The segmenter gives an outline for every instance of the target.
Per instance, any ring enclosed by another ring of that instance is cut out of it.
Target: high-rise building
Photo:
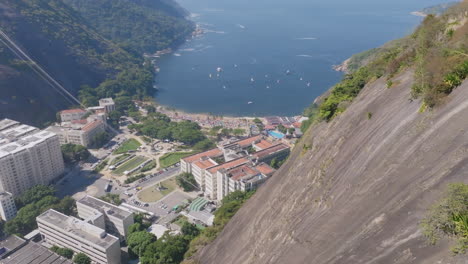
[[[14,199],[12,194],[7,192],[0,192],[0,215],[1,219],[5,221],[9,221],[10,220],[16,216],[17,210],[15,204]]]
[[[42,131],[32,126],[21,124],[15,121],[6,119],[0,120],[0,191],[5,191],[10,193],[14,196],[19,195],[30,188],[36,185],[41,184],[45,185],[57,177],[64,172],[64,164],[58,136],[50,131]]]
[[[106,113],[109,113],[115,110],[116,108],[115,104],[112,98],[104,98],[99,100],[99,106],[104,107]]]
[[[98,227],[74,217],[65,215],[52,209],[47,210],[36,218],[39,230],[44,238],[44,242],[51,246],[55,245],[61,247],[69,248],[78,253],[83,253],[90,257],[93,262],[100,264],[121,264],[121,258],[120,243],[118,238],[106,233],[104,229]]]

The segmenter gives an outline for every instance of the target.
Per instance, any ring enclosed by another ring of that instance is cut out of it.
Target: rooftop
[[[43,222],[47,223],[53,226],[58,229],[60,229],[71,236],[76,236],[100,247],[105,250],[120,240],[116,237],[108,234],[102,229],[98,227],[71,216],[67,216],[52,209],[49,209],[40,215],[36,218],[38,223]]]
[[[230,169],[240,165],[248,162],[249,161],[248,159],[243,157],[243,158],[236,159],[217,166],[211,168],[207,170],[211,173],[212,173],[216,172],[221,169]]]
[[[59,113],[62,114],[66,114],[81,113],[86,113],[86,111],[82,109],[78,108],[74,109],[63,110]]]
[[[13,197],[11,193],[2,191],[1,193],[0,191],[0,200],[2,200],[6,198],[11,198]]]
[[[264,149],[268,148],[274,145],[273,144],[273,143],[270,142],[262,139],[260,142],[256,143],[254,143],[254,145],[263,150]]]
[[[239,180],[247,176],[252,176],[260,174],[260,172],[256,170],[251,166],[253,165],[245,164],[239,167],[229,170],[229,172],[228,172],[231,179],[235,180]]]
[[[110,104],[114,104],[114,102],[112,98],[104,98],[99,100],[99,104],[100,106]]]
[[[200,160],[203,157],[210,157],[210,158],[222,155],[223,153],[220,149],[216,148],[214,149],[213,149],[203,152],[184,158],[183,160],[190,163],[193,162]]]
[[[57,135],[53,133],[48,131],[41,131],[34,128],[33,133],[19,137],[15,138],[16,141],[11,140],[5,141],[0,140],[4,145],[0,147],[0,158],[7,156],[7,155],[17,153],[26,149],[28,149]],[[29,130],[28,128],[23,130]],[[1,139],[1,134],[0,137]]]
[[[265,163],[261,163],[259,164],[255,167],[259,172],[260,172],[265,175],[267,175],[271,174],[275,172],[275,169],[274,169]]]
[[[125,219],[132,216],[132,212],[129,211],[122,208],[106,202],[100,199],[96,198],[92,196],[86,196],[76,202],[88,206],[108,215],[121,219]]]
[[[210,159],[205,159],[207,160],[201,160],[197,162],[194,163],[194,165],[195,165],[201,169],[206,169],[210,167],[212,167],[218,165],[218,164]]]
[[[101,122],[103,121],[98,120],[94,120],[96,121],[93,121],[87,124],[82,127],[82,130],[87,132],[94,129],[103,123]]]
[[[226,148],[229,147],[233,145],[238,145],[242,147],[243,148],[247,147],[253,144],[255,141],[263,139],[261,135],[256,135],[258,136],[255,136],[240,140],[227,144],[224,146],[222,146]]]
[[[26,240],[22,239],[15,235],[10,235],[12,236],[9,236],[5,239],[0,241],[0,258],[4,258],[2,257],[9,254],[9,252],[13,251],[22,246],[26,243]]]
[[[9,256],[4,259],[1,259],[0,262],[2,264],[72,264],[72,261],[60,256],[46,248],[38,244],[33,242],[29,242],[28,244],[13,253]]]
[[[20,124],[19,122],[9,119],[2,119],[4,120],[0,120],[0,131],[1,131],[12,126],[14,126]]]
[[[257,152],[252,155],[253,157],[258,158],[262,158],[284,150],[288,149],[290,148],[286,145],[281,143],[271,147]]]

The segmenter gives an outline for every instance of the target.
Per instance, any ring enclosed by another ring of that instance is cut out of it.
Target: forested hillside
[[[104,37],[95,30],[90,19],[84,19],[81,14],[61,0],[2,0],[0,4],[0,29],[6,33],[16,44],[72,94],[79,97],[85,105],[92,105],[96,103],[98,98],[106,96],[123,97],[126,102],[133,97],[140,98],[153,94],[153,74],[151,65],[144,62],[142,55],[138,52],[129,52],[127,48]],[[73,103],[65,98],[52,88],[29,67],[27,62],[18,58],[4,43],[0,42],[0,118],[8,117],[39,126],[55,119],[55,111],[70,107]],[[165,36],[172,34],[187,34],[187,32],[181,33],[176,29],[164,31],[167,24],[163,23],[160,30],[165,32],[164,37],[153,39],[162,43],[168,42]],[[139,21],[140,16],[134,16],[134,21]],[[174,10],[170,12],[180,12]]]
[[[63,0],[77,11],[100,33],[104,36],[125,47],[140,52],[154,53],[156,51],[171,47],[184,41],[194,28],[191,22],[184,19],[186,12],[174,2],[162,0],[139,0],[135,1],[127,0]]]

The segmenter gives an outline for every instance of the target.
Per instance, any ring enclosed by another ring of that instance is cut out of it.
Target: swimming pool
[[[269,135],[279,139],[282,139],[285,135],[282,133],[275,131],[268,131],[268,133]]]

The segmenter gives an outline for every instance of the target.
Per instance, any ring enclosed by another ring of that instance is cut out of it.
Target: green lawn
[[[124,142],[118,149],[114,151],[114,154],[120,154],[128,152],[126,151],[137,150],[141,145],[141,143],[137,140],[132,138]]]
[[[140,156],[136,156],[118,167],[113,173],[119,175],[123,175],[124,172],[132,169],[138,166],[148,159],[147,158]]]
[[[161,199],[173,191],[177,188],[177,186],[175,178],[171,178],[166,180],[160,183],[163,187],[167,188],[159,192],[158,188],[160,184],[158,183],[139,192],[138,191],[137,198],[143,202],[155,202]]]
[[[159,158],[161,168],[165,168],[173,165],[177,163],[183,158],[194,154],[194,152],[176,152],[172,153],[168,153]]]
[[[106,159],[103,161],[95,167],[94,172],[97,173],[103,170],[108,163],[109,159]]]
[[[109,164],[113,165],[121,161],[130,156],[130,154],[124,154],[119,156],[118,156],[112,160],[113,161]]]

